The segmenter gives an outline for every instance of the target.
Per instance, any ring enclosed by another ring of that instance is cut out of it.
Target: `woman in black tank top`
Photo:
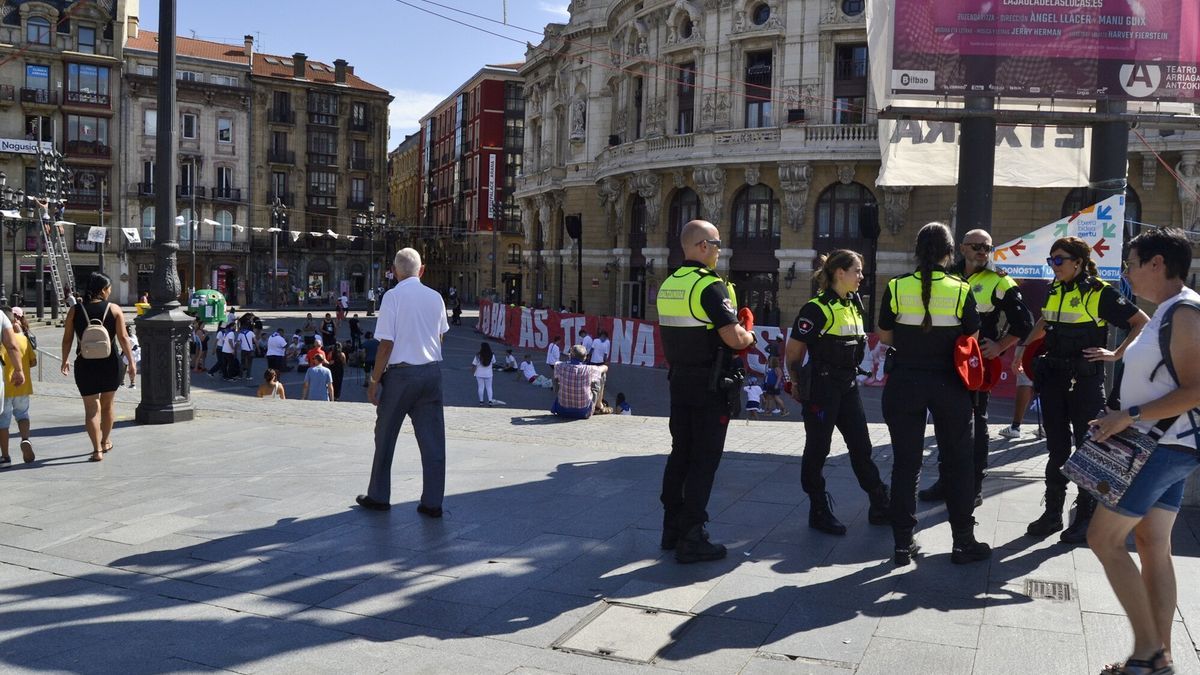
[[[136,369],[122,311],[120,306],[107,302],[112,289],[110,279],[101,273],[93,273],[90,277],[84,301],[71,308],[66,316],[62,346],[62,375],[68,375],[72,368],[70,357],[73,341],[82,339],[83,333],[92,320],[102,321],[113,345],[108,357],[87,359],[81,356],[77,347],[74,365],[74,377],[85,407],[85,426],[92,445],[91,461],[101,461],[104,453],[112,449],[110,438],[114,422],[113,403],[115,393],[122,383],[126,370],[131,375],[136,375]],[[126,369],[122,369],[120,356],[123,351],[129,364]]]

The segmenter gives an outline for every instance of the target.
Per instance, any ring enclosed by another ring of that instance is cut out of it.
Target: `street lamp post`
[[[368,267],[373,268],[375,264],[374,253],[374,240],[382,239],[389,224],[389,218],[385,215],[375,216],[376,205],[373,200],[368,203],[366,214],[359,213],[355,221],[355,225],[368,239],[368,246],[370,263]],[[369,289],[374,298],[368,306],[367,315],[373,317],[380,301],[379,284]],[[386,265],[382,265],[378,271],[372,269],[369,276],[373,285],[376,278],[382,279]]]
[[[270,230],[272,234],[272,254],[273,266],[271,274],[271,307],[276,308],[278,301],[277,279],[278,273],[278,236],[283,224],[287,223],[287,208],[279,197],[275,197],[273,202],[271,215],[272,219],[272,226]]]
[[[24,192],[19,190],[15,191],[7,183],[7,178],[5,172],[0,172],[0,222],[7,226],[11,231],[15,232],[15,228],[8,223],[15,223],[20,214],[20,208],[25,198]],[[7,294],[4,282],[3,265],[4,241],[3,232],[0,230],[0,307],[8,307]],[[16,210],[16,217],[9,215]],[[15,236],[14,238],[13,250],[15,251]]]

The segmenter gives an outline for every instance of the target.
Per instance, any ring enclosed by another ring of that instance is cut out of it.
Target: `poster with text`
[[[1051,247],[1057,239],[1068,236],[1081,237],[1092,249],[1092,260],[1096,264],[1101,280],[1116,283],[1120,277],[1121,260],[1124,238],[1125,196],[1117,195],[1090,206],[1073,215],[1061,219],[1016,239],[997,246],[993,254],[993,266],[1015,278],[1053,280],[1054,274],[1046,259],[1051,254]]]

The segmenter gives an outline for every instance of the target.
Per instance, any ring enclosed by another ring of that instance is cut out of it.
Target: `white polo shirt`
[[[288,345],[288,340],[281,335],[277,333],[271,335],[268,340],[266,356],[271,357],[281,357],[285,355],[285,351]]]
[[[438,292],[423,285],[417,277],[408,277],[384,294],[379,312],[374,335],[379,341],[393,341],[393,348],[387,364],[404,363],[412,365],[421,365],[442,361],[441,336],[449,330],[444,301]]]

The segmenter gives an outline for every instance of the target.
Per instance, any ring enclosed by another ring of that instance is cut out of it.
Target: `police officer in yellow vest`
[[[942,463],[942,473],[947,508],[953,536],[952,563],[960,564],[987,559],[992,554],[989,546],[974,539],[971,396],[955,368],[954,355],[958,338],[973,335],[979,330],[979,318],[970,288],[963,280],[946,272],[954,251],[953,238],[946,224],[930,222],[918,232],[915,250],[918,266],[915,272],[890,280],[883,295],[877,333],[883,342],[892,346],[882,407],[893,445],[892,491],[889,508],[895,544],[894,561],[897,566],[907,565],[919,549],[912,536],[916,523],[916,490],[921,466],[927,413],[931,414]]]
[[[981,321],[979,341],[983,356],[989,360],[1001,358],[1003,353],[1027,337],[1032,330],[1033,318],[1023,299],[1017,282],[1006,274],[991,268],[993,246],[991,236],[986,230],[976,229],[966,233],[960,248],[962,263],[950,271],[966,280],[971,289]],[[974,419],[974,450],[973,457],[975,506],[982,504],[982,483],[988,459],[989,442],[988,427],[988,408],[990,397],[987,391],[972,392]],[[939,477],[937,482],[917,494],[922,501],[936,502],[944,500],[943,485]],[[1001,333],[1000,318],[1005,318],[1007,326]]]
[[[857,291],[863,277],[863,260],[857,252],[842,249],[833,251],[821,258],[821,268],[814,274],[821,292],[802,307],[795,320],[786,347],[786,362],[792,377],[792,396],[801,403],[805,430],[805,440],[801,468],[801,484],[810,501],[809,527],[834,535],[844,535],[847,529],[835,516],[822,472],[835,428],[840,431],[847,446],[851,465],[860,486],[869,496],[868,522],[878,525],[888,524],[888,491],[871,456],[872,446],[857,381],[858,367],[862,360],[865,344],[862,304]]]
[[[1087,434],[1089,423],[1104,406],[1104,362],[1118,360],[1149,319],[1113,287],[1099,279],[1089,244],[1076,237],[1064,237],[1053,243],[1048,262],[1055,276],[1039,320],[1026,343],[1045,337],[1044,351],[1034,362],[1033,381],[1039,397],[1045,429],[1047,451],[1045,513],[1027,527],[1027,535],[1044,538],[1063,528],[1063,509],[1068,480],[1060,471],[1071,453],[1072,441],[1078,446]],[[1080,490],[1077,497],[1075,519],[1059,538],[1066,543],[1084,543],[1096,502],[1086,491]],[[1128,330],[1129,334],[1116,351],[1106,349],[1109,324]]]
[[[729,362],[730,351],[743,350],[754,343],[755,337],[738,323],[734,290],[714,272],[721,248],[718,229],[709,222],[696,220],[685,224],[679,237],[685,260],[660,286],[657,301],[661,337],[669,370],[671,450],[664,473],[661,500],[665,509],[661,548],[674,549],[677,562],[684,563],[721,559],[727,554],[725,546],[709,542],[704,525],[708,519],[706,508],[723,449],[730,413],[728,404],[731,388],[740,384],[725,376],[721,367]],[[727,350],[722,361],[721,349]]]

